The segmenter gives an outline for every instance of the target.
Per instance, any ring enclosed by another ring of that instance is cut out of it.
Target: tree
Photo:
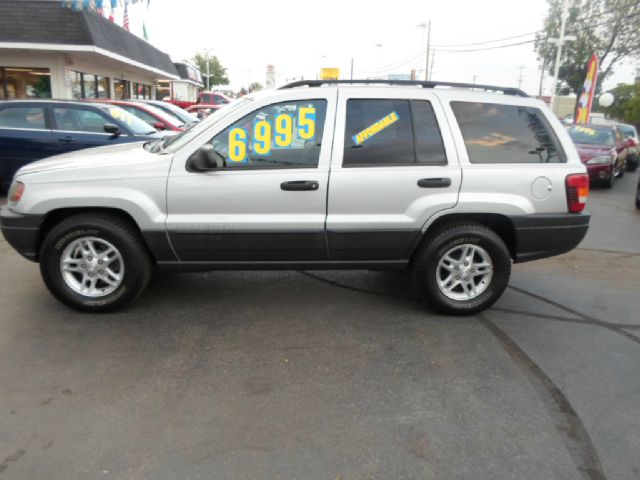
[[[608,116],[629,123],[636,124],[640,124],[640,80],[634,84],[619,84],[611,91],[615,98],[613,105],[606,109]]]
[[[263,86],[258,82],[252,82],[249,86],[249,92],[251,92],[258,91],[263,89]]]
[[[229,80],[227,76],[227,69],[223,67],[217,57],[213,56],[206,52],[200,52],[193,57],[190,62],[196,65],[200,70],[203,77],[206,88],[209,89],[211,85],[225,85],[229,84]],[[209,74],[207,79],[207,65]]]
[[[558,93],[565,94],[572,92],[579,96],[586,76],[586,65],[593,52],[599,56],[600,66],[598,82],[598,92],[602,81],[613,72],[614,67],[623,59],[640,56],[640,31],[638,24],[640,13],[640,0],[570,0],[565,33],[577,36],[577,40],[566,42],[563,47],[563,57],[558,76],[559,84]],[[552,75],[554,70],[557,47],[548,41],[549,38],[559,38],[563,0],[548,0],[549,8],[543,31],[536,36],[535,47],[539,58]]]

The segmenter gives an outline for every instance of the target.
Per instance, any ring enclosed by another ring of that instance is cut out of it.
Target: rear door
[[[58,153],[62,153],[114,143],[119,143],[118,138],[104,131],[104,125],[108,123],[114,123],[114,121],[96,110],[73,105],[65,105],[54,105],[52,108],[52,115],[54,123],[54,137],[57,144]]]
[[[168,210],[166,227],[174,249],[182,261],[225,264],[247,262],[253,265],[263,262],[303,262],[326,261],[327,255],[324,227],[333,123],[335,117],[336,89],[299,89],[279,92],[251,103],[219,121],[174,154],[167,190]],[[199,148],[207,144],[224,160],[224,167],[204,172],[188,171],[188,158]]]
[[[328,210],[326,226],[331,260],[341,261],[378,261],[382,263],[405,263],[427,220],[436,212],[453,207],[456,203],[461,181],[461,173],[455,149],[449,134],[443,111],[430,91],[403,88],[363,89],[340,89],[329,189]]]
[[[51,156],[57,153],[50,128],[48,123],[46,106],[42,103],[26,104],[15,104],[8,103],[0,107],[0,183],[5,186],[9,184],[15,172],[21,167],[31,162]]]

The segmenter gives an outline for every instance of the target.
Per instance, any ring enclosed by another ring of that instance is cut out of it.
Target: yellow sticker
[[[585,134],[589,136],[596,136],[598,132],[595,129],[581,126],[576,126],[575,125],[574,130]]]
[[[352,141],[357,145],[363,144],[362,143],[399,120],[397,112],[393,111],[384,117],[374,123],[370,126],[364,129],[360,132],[352,136]]]

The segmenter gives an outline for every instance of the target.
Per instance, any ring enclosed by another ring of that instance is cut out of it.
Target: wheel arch
[[[100,207],[89,206],[85,207],[77,207],[57,208],[47,213],[44,217],[40,225],[36,252],[39,252],[42,244],[48,233],[57,225],[61,222],[75,215],[91,213],[114,216],[128,223],[140,234],[144,244],[151,258],[155,261],[156,259],[147,239],[133,216],[125,210],[113,207]]]
[[[507,247],[511,258],[515,261],[517,249],[517,240],[515,227],[511,219],[506,215],[494,213],[450,213],[441,216],[432,221],[427,228],[418,239],[412,249],[410,259],[412,261],[417,253],[427,240],[432,233],[447,227],[452,224],[457,224],[465,222],[473,222],[484,226],[492,230],[500,237]]]

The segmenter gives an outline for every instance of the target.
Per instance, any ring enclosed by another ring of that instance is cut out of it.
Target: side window
[[[462,133],[470,162],[479,164],[522,163],[555,163],[566,162],[566,157],[551,127],[540,110],[536,108],[519,106],[472,102],[451,102],[451,106]]]
[[[376,99],[349,99],[347,103],[345,140],[343,162],[343,166],[366,166],[403,165],[415,163],[414,141],[408,100]]]
[[[68,107],[53,107],[53,113],[57,130],[73,131],[95,133],[104,133],[104,124],[109,122],[107,118],[92,110]]]
[[[411,102],[414,124],[415,139],[417,163],[421,164],[438,165],[446,165],[447,161],[442,138],[432,106],[430,102],[421,100],[416,100]]]
[[[0,128],[42,129],[46,129],[44,108],[40,107],[28,107],[7,107],[0,110]]]
[[[244,117],[216,135],[211,142],[215,151],[224,159],[226,168],[312,168],[318,165],[326,112],[326,100],[303,100],[273,104],[262,108]]]

